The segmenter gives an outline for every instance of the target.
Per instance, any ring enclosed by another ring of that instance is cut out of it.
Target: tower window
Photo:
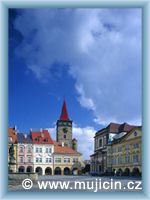
[[[64,139],[66,139],[66,135],[64,135]]]

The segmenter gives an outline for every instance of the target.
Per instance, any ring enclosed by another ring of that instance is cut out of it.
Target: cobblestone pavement
[[[118,191],[129,192],[141,192],[142,190],[142,185],[141,180],[140,178],[126,177],[110,177],[90,176],[61,176],[57,175],[59,176],[39,176],[38,181],[35,181],[32,186],[31,189],[24,189],[22,186],[22,182],[9,182],[9,186],[8,187],[9,191],[14,191],[39,192],[89,192],[114,192]],[[69,183],[69,185],[68,189],[62,189],[60,184],[65,182],[66,183],[70,182]],[[45,188],[39,189],[39,185],[43,180],[45,185],[47,181],[47,184]],[[49,182],[51,185],[53,181],[53,184],[58,184],[58,185],[57,189],[51,189],[49,185]],[[121,185],[121,189],[117,188],[119,187],[116,182],[120,182]],[[103,185],[104,185],[105,182],[105,187],[109,187],[109,189],[104,189]],[[79,184],[77,183],[76,189],[75,186],[75,182],[80,182]],[[30,183],[27,183],[27,187],[28,185]]]

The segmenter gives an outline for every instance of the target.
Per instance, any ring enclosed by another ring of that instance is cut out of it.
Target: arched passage
[[[128,168],[127,167],[124,171],[123,175],[126,176],[130,176],[130,169]]]
[[[122,169],[118,169],[116,173],[117,176],[122,176],[123,172]]]
[[[26,170],[27,173],[32,173],[33,171],[33,170],[32,166],[28,166]]]
[[[41,167],[37,167],[36,169],[36,173],[38,173],[38,175],[42,175],[42,168]]]
[[[133,168],[132,172],[132,176],[140,176],[141,174],[138,168]]]
[[[45,175],[52,175],[52,169],[49,167],[48,166],[45,170]]]
[[[24,166],[20,166],[18,170],[19,173],[24,173],[25,171],[25,167]]]
[[[54,171],[54,174],[57,175],[61,175],[61,168],[60,167],[56,167]]]
[[[65,167],[64,170],[64,175],[70,175],[70,169],[67,167]]]

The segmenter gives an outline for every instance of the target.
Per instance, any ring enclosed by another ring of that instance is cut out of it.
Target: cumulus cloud
[[[81,127],[83,128],[76,126],[78,125],[74,124],[73,128],[72,132],[73,130],[73,138],[76,138],[78,141],[78,151],[82,153],[83,154],[83,158],[86,159],[90,159],[89,155],[90,156],[93,152],[94,148],[94,138],[93,138],[96,132],[96,130],[92,127],[89,126],[85,127]],[[48,128],[49,131],[53,140],[56,140],[56,128]]]
[[[28,68],[35,76],[39,80],[48,79],[51,75],[51,68],[55,62],[68,63],[68,72],[75,80],[75,88],[78,93],[78,100],[82,106],[93,111],[95,117],[94,122],[102,124],[106,124],[111,121],[141,123],[141,9],[33,9],[21,11],[15,21],[14,26],[22,35],[23,39],[16,49],[16,54],[22,57],[26,60],[26,64]]]

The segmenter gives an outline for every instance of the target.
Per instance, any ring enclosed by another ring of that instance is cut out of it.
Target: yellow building
[[[142,171],[142,131],[141,127],[139,127],[133,129],[125,135],[122,137],[113,141],[112,143],[107,146],[107,171],[117,175],[126,175],[124,176],[134,175],[136,176],[141,175]]]
[[[81,171],[84,166],[85,168],[85,166],[82,160],[82,154],[73,149],[67,146],[64,146],[63,143],[55,142],[54,140],[54,148],[53,161],[53,174],[56,175],[69,175],[73,174],[76,175],[81,174]]]

